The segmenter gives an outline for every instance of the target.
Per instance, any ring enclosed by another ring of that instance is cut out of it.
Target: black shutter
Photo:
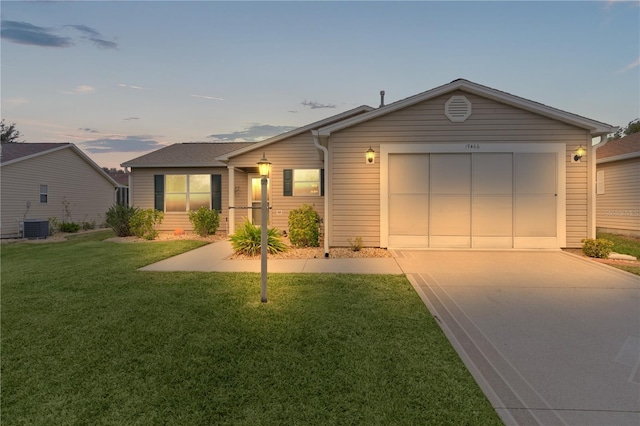
[[[160,211],[164,211],[164,175],[154,175],[154,208]]]
[[[323,196],[324,196],[325,190],[324,169],[320,169],[320,195]]]
[[[283,195],[286,196],[292,196],[293,194],[293,170],[291,169],[284,169],[283,172],[284,173],[283,180]]]
[[[220,213],[222,210],[222,184],[221,175],[217,174],[211,174],[211,198],[212,202],[211,206],[212,210],[218,210]]]

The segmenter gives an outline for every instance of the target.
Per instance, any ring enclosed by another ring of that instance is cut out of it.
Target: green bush
[[[188,214],[189,215],[189,219],[194,228],[194,231],[199,235],[205,237],[216,232],[219,226],[219,222],[220,220],[218,212],[216,209],[211,210],[203,206],[201,206],[197,211],[190,210]]]
[[[582,241],[583,245],[582,250],[584,254],[590,257],[601,258],[607,258],[611,252],[613,248],[614,244],[613,242],[605,239],[583,239]]]
[[[118,204],[111,206],[109,210],[106,213],[106,225],[112,229],[118,237],[124,237],[134,235],[130,228],[130,219],[138,210],[137,208]]]
[[[163,212],[153,209],[137,209],[135,213],[130,217],[129,224],[131,231],[135,236],[149,240],[153,240],[158,236],[158,232],[154,227],[158,224],[162,223],[164,216]]]
[[[289,232],[289,236],[291,244],[296,247],[319,247],[319,226],[320,218],[317,212],[309,204],[305,204],[294,210],[290,211],[288,219]]]
[[[235,232],[230,238],[234,252],[253,256],[261,253],[261,228],[254,225],[247,219],[244,225]],[[269,253],[274,254],[288,250],[288,248],[282,240],[281,233],[275,228],[269,228],[267,231],[267,249]]]
[[[61,222],[59,225],[59,229],[61,232],[74,233],[79,231],[80,227],[80,225],[76,223],[72,222]]]
[[[88,222],[89,221],[83,221],[81,225],[83,230],[91,230],[96,228],[96,221],[92,221]]]

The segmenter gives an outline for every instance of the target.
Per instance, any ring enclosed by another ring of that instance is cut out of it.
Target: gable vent
[[[452,97],[445,103],[445,115],[453,122],[464,122],[471,114],[472,107],[470,101],[464,96],[457,95]]]

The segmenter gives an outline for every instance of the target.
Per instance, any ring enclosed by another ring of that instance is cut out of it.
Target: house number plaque
[[[473,144],[466,144],[465,147],[468,150],[479,150],[481,148],[480,144],[475,143]]]

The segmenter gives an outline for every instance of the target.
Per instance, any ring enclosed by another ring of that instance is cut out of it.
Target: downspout
[[[329,158],[328,149],[320,143],[319,130],[311,130],[315,147],[323,152],[325,172],[324,175],[324,242],[325,259],[329,257],[329,232],[330,228],[329,217],[329,190],[330,190],[328,182],[329,178]]]
[[[597,214],[597,198],[596,187],[597,189],[596,175],[597,150],[608,143],[605,135],[599,135],[601,139],[599,143],[594,146],[593,143],[593,137],[589,151],[589,158],[590,160],[588,170],[588,189],[589,193],[588,204],[588,229],[587,238],[595,239],[597,230],[597,222],[596,218]]]

